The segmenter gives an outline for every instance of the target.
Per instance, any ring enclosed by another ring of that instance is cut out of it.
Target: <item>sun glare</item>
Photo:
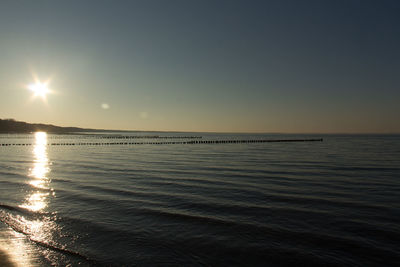
[[[29,85],[28,88],[30,90],[34,93],[34,97],[40,97],[43,99],[45,99],[47,94],[51,91],[49,90],[48,86],[48,82],[43,82],[37,81],[34,83]]]

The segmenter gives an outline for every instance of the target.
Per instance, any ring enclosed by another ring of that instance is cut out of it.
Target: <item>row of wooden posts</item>
[[[94,146],[125,145],[159,145],[182,144],[229,144],[252,143],[264,143],[287,142],[321,142],[323,141],[322,137],[317,139],[272,139],[263,139],[241,140],[204,140],[182,141],[158,142],[159,141],[145,142],[73,142],[51,143],[46,144],[52,146]],[[1,146],[27,146],[36,145],[33,143],[4,143],[0,145]]]
[[[163,136],[153,135],[155,136],[149,135],[121,135],[123,136],[117,135],[112,135],[108,136],[100,135],[61,135],[59,136],[55,135],[51,135],[53,136],[48,136],[47,139],[66,139],[70,138],[87,139],[141,139],[202,139],[202,136]],[[25,136],[11,136],[12,139],[33,139],[36,137],[33,135],[29,135]],[[10,136],[1,136],[0,134],[0,139],[10,138]]]

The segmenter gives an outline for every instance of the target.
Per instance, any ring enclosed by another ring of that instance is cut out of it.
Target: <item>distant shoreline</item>
[[[0,133],[11,134],[24,134],[41,131],[52,133],[69,134],[87,132],[119,132],[113,130],[95,129],[91,129],[75,127],[65,127],[57,126],[49,124],[33,123],[29,123],[21,121],[17,121],[13,119],[0,119]]]
[[[319,132],[311,133],[304,132],[300,133],[274,132],[227,132],[205,131],[184,131],[176,130],[178,131],[164,130],[119,130],[101,129],[97,129],[74,127],[68,127],[56,126],[51,124],[35,123],[29,123],[12,119],[0,119],[0,134],[27,134],[36,132],[41,131],[54,134],[82,134],[89,133],[87,134],[96,133],[124,133],[122,132],[131,133],[144,133],[142,132],[151,133],[196,133],[219,134],[240,134],[269,135],[400,135],[400,131],[399,133],[393,132],[395,133],[352,133],[341,132],[335,133],[317,133]]]

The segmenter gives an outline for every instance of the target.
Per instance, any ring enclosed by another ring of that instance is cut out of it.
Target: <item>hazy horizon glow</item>
[[[88,128],[157,131],[325,133],[399,133],[400,65],[400,1],[310,1],[227,1],[151,1],[4,1],[0,13],[1,55],[0,66],[0,118],[12,118],[22,121]],[[32,101],[32,93],[26,87],[35,88],[34,95],[46,101]],[[43,86],[51,76],[51,93]],[[32,73],[45,80],[34,82]]]

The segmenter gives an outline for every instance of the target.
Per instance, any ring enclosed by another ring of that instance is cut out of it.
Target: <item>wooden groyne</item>
[[[315,139],[257,139],[235,140],[202,140],[180,141],[157,141],[135,142],[54,142],[46,144],[49,146],[101,146],[124,145],[175,145],[198,144],[230,144],[265,143],[271,143],[286,142],[290,143],[297,142],[321,142],[324,140],[321,138],[317,138]],[[29,146],[36,145],[33,143],[4,143],[0,145],[1,146]]]
[[[202,136],[170,136],[148,135],[78,135],[80,140],[81,139],[202,139]],[[67,139],[76,138],[77,135],[71,135],[73,134],[69,135],[63,135],[59,136],[55,135],[47,137],[48,141],[50,139]],[[24,136],[13,136],[10,138],[14,139],[35,139],[35,135],[28,135]],[[9,136],[1,136],[0,134],[0,139],[4,139],[9,138],[11,137]]]

